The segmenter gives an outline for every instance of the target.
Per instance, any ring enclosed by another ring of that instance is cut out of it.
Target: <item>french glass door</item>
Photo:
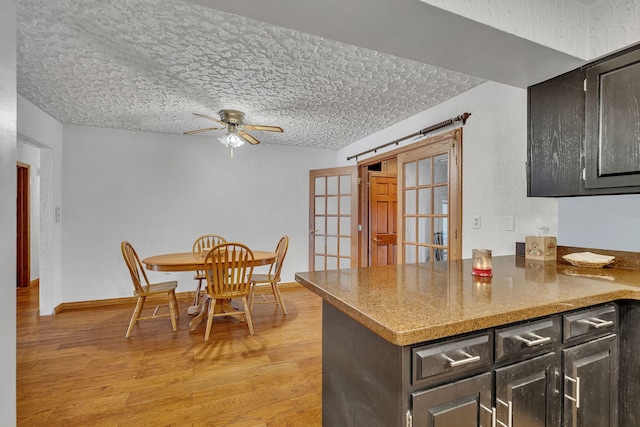
[[[357,167],[348,167],[314,170],[310,171],[309,248],[309,269],[313,271],[318,270],[330,270],[357,266],[357,226],[356,222],[357,202]]]
[[[461,163],[459,157],[459,137],[457,131],[433,138],[433,142],[418,150],[413,150],[399,155],[399,182],[402,186],[402,196],[399,201],[402,216],[399,222],[399,235],[403,241],[400,255],[403,263],[426,262],[460,258],[461,247],[461,217],[460,213],[461,197]]]

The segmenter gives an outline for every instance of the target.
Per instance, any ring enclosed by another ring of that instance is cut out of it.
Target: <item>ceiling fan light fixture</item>
[[[235,125],[228,125],[228,133],[217,139],[226,147],[231,148],[237,148],[242,146],[246,141],[237,134],[237,130]]]
[[[218,125],[225,126],[228,133],[218,138],[218,139],[225,147],[230,148],[232,158],[233,158],[233,148],[239,148],[247,142],[254,146],[261,142],[246,130],[254,131],[284,132],[281,127],[276,126],[249,124],[244,124],[244,113],[238,110],[224,109],[219,111],[220,120],[200,113],[193,113],[194,115],[214,122]],[[183,134],[195,134],[209,131],[220,130],[220,127],[197,129],[185,132]]]

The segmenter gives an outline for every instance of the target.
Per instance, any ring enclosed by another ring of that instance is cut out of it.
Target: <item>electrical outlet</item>
[[[473,219],[473,228],[476,229],[480,229],[481,227],[481,217],[479,216],[474,216]]]

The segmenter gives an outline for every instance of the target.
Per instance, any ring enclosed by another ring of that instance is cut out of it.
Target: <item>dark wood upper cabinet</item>
[[[640,44],[595,61],[580,68],[528,88],[528,127],[527,196],[532,197],[553,197],[635,193],[640,193]]]
[[[582,163],[584,120],[584,98],[582,69],[578,69],[528,88],[528,156],[527,165],[529,197],[552,197],[581,195],[584,191],[582,180]]]
[[[585,125],[586,147],[586,162],[585,185],[586,189],[597,188],[631,187],[640,185],[640,49],[635,49],[586,68],[586,118]]]

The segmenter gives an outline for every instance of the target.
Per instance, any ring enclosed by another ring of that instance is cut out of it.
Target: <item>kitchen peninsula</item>
[[[472,277],[470,260],[298,273],[295,280],[323,298],[323,425],[375,426],[448,425],[446,420],[454,420],[462,425],[491,425],[494,419],[499,422],[529,418],[530,425],[559,425],[570,417],[580,418],[582,412],[591,410],[610,420],[609,425],[636,425],[640,420],[638,405],[639,386],[627,378],[640,372],[638,357],[640,321],[640,271],[615,268],[594,269],[574,267],[561,261],[537,262],[514,256],[493,258],[493,278],[485,280]],[[594,349],[593,381],[607,392],[605,400],[588,391],[588,372],[580,369],[585,349]],[[584,402],[579,411],[575,406],[581,390]],[[529,396],[526,384],[532,384],[535,394]],[[618,383],[617,370],[625,374]],[[523,381],[518,375],[537,380]],[[528,404],[518,406],[518,398]]]

